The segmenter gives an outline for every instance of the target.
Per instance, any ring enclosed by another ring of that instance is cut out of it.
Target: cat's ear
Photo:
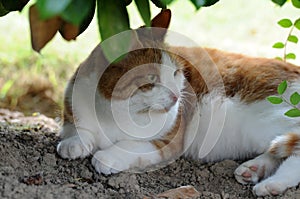
[[[156,41],[163,41],[170,23],[171,17],[171,11],[168,9],[164,9],[156,16],[151,20],[151,28],[149,28],[149,29],[144,26],[141,27],[135,30],[131,30],[131,41],[130,48],[128,49],[132,50],[146,47],[147,45],[145,41],[149,40]]]
[[[161,28],[168,29],[170,23],[171,17],[171,10],[167,9],[163,9],[160,13],[151,20],[151,27],[157,28]]]
[[[154,40],[163,41],[170,23],[171,19],[171,10],[167,9],[163,9],[159,14],[152,19],[151,24],[152,29],[153,27],[152,35]]]

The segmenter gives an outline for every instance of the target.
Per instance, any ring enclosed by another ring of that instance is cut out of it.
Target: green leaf
[[[79,29],[79,33],[77,34],[80,34],[85,31],[90,24],[93,19],[93,18],[95,14],[96,2],[97,1],[93,0],[92,5],[86,16],[80,24]]]
[[[152,3],[155,4],[156,7],[164,9],[166,8],[166,4],[163,3],[159,0],[151,0]]]
[[[284,60],[280,57],[275,57],[275,59],[282,61]]]
[[[285,58],[288,59],[296,59],[296,55],[293,53],[289,53],[285,55]]]
[[[279,97],[275,96],[270,96],[268,97],[267,98],[267,99],[270,103],[275,104],[281,104],[283,101],[284,100]]]
[[[273,0],[271,1],[277,4],[277,5],[281,6],[285,4],[287,0]]]
[[[149,27],[151,26],[151,17],[149,1],[147,0],[135,0],[136,5],[141,16],[146,26]]]
[[[37,0],[37,7],[39,11],[41,19],[47,19],[59,14],[66,9],[66,8],[71,2],[71,0]]]
[[[277,90],[278,94],[281,95],[286,91],[287,87],[287,81],[285,80],[283,81],[278,85]]]
[[[292,0],[292,3],[294,7],[299,8],[300,8],[300,0]]]
[[[300,18],[296,20],[294,24],[295,27],[299,30],[300,30]]]
[[[124,0],[127,7],[132,1],[133,0],[131,0]]]
[[[94,3],[94,0],[72,0],[72,1],[60,15],[64,20],[73,24],[79,26],[87,16],[93,7]]]
[[[10,12],[4,8],[1,1],[0,2],[0,17],[4,16]]]
[[[97,11],[99,31],[101,36],[102,42],[102,49],[105,55],[109,62],[116,62],[122,59],[124,54],[129,51],[130,43],[130,34],[126,34],[122,37],[114,37],[108,41],[104,41],[114,35],[130,29],[128,13],[126,7],[125,1],[114,1],[114,3],[110,0],[97,0]]]
[[[158,0],[161,2],[165,5],[167,5],[173,2],[173,0]]]
[[[279,49],[284,48],[285,45],[281,42],[279,42],[275,43],[272,47],[274,48],[278,48]]]
[[[28,0],[2,0],[3,7],[7,10],[10,11],[21,11],[25,5],[30,1]]]
[[[300,117],[300,110],[295,108],[291,109],[285,113],[286,116],[291,117]]]
[[[218,2],[220,0],[190,0],[194,5],[195,6],[197,10],[201,8],[202,7],[207,7],[212,5]]]
[[[282,20],[278,21],[278,23],[281,27],[286,28],[288,28],[292,26],[293,24],[291,20],[289,19],[280,19]]]
[[[294,92],[290,97],[290,100],[291,104],[296,105],[300,102],[300,96],[298,92]]]
[[[294,35],[289,35],[288,40],[289,41],[294,43],[298,43],[298,37]]]
[[[128,14],[126,8],[126,4],[122,1],[114,1],[114,3],[111,2],[111,0],[97,0],[97,7],[98,23],[101,36],[101,39],[104,40],[110,37],[123,31],[129,30],[130,29],[129,20]]]

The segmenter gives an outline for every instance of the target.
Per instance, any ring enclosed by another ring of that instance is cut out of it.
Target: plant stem
[[[281,94],[281,99],[286,103],[296,109],[300,110],[297,106],[292,104],[282,95]]]
[[[288,38],[289,38],[293,31],[295,26],[293,25],[290,30],[287,38],[284,45],[284,52],[283,59],[285,63],[286,61],[286,52],[287,48]]]

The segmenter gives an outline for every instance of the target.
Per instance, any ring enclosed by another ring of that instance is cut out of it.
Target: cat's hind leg
[[[253,190],[255,194],[259,196],[268,195],[277,195],[283,193],[287,188],[295,186],[300,182],[300,175],[299,171],[300,163],[300,135],[292,133],[276,137],[272,142],[270,147],[268,151],[254,159],[246,162],[241,165],[236,169],[235,174],[237,181],[244,184],[251,183],[255,184],[262,179],[266,179],[255,185]]]
[[[270,149],[267,151],[274,157],[279,159],[283,159],[283,161],[276,172],[271,176],[262,181],[254,186],[253,191],[257,196],[272,195],[277,195],[283,193],[287,189],[291,187],[297,186],[300,182],[300,175],[299,171],[300,165],[300,134],[290,133],[285,135],[279,136],[272,141]]]
[[[263,179],[269,176],[274,173],[280,164],[281,163],[281,159],[276,158],[267,152],[263,154],[262,154],[254,159],[248,161],[242,164],[235,170],[234,174],[237,181],[242,184],[255,184],[262,179]]]
[[[275,173],[275,174],[267,178],[254,186],[253,191],[257,196],[274,195],[278,195],[282,193],[287,189],[291,187],[297,186],[300,182],[300,175],[299,171],[300,165],[300,156],[294,156],[292,155],[284,161],[283,162]]]

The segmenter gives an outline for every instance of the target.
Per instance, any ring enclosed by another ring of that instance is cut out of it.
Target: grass
[[[29,114],[37,111],[41,112],[45,111],[51,116],[57,116],[62,106],[63,92],[66,83],[76,68],[89,54],[99,41],[99,37],[96,18],[93,20],[91,25],[83,34],[78,37],[76,41],[66,42],[57,34],[53,40],[38,54],[32,51],[30,41],[30,36],[28,20],[28,8],[21,13],[11,13],[4,17],[0,18],[0,39],[1,43],[0,48],[0,107],[6,107],[13,109],[21,110]],[[271,49],[274,42],[285,40],[289,30],[284,30],[277,25],[278,20],[285,17],[295,19],[299,16],[299,10],[292,7],[289,3],[281,8],[272,3],[270,0],[263,1],[259,0],[254,0],[250,1],[244,0],[237,1],[233,0],[223,0],[211,7],[201,9],[197,12],[191,3],[178,0],[170,6],[173,15],[171,23],[170,30],[177,32],[191,39],[198,45],[226,50],[256,56],[273,57],[282,56],[282,50]],[[143,23],[133,3],[129,7],[131,26],[135,28],[143,24]],[[52,109],[45,110],[41,108],[45,105],[45,98],[58,105]],[[291,45],[288,46],[288,51],[296,52],[300,52],[299,45]],[[42,93],[43,97],[39,97],[29,92],[34,88]],[[160,10],[152,6],[152,15],[154,16]],[[299,59],[292,61],[300,66]],[[42,107],[37,107],[38,103]]]

